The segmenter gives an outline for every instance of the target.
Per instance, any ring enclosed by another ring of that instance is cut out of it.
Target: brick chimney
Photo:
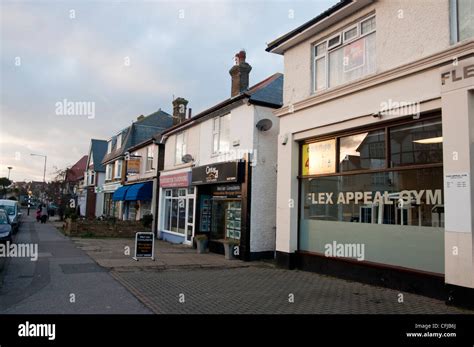
[[[179,124],[185,120],[186,118],[186,110],[188,102],[187,100],[181,97],[179,97],[172,101],[173,107],[173,125],[175,125]]]
[[[252,68],[246,61],[246,51],[242,50],[235,55],[235,63],[233,67],[229,71],[232,79],[231,92],[231,97],[233,97],[248,89],[249,85],[249,74]]]

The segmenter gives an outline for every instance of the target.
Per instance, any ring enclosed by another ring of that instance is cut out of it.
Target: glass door
[[[194,225],[195,203],[195,188],[191,186],[188,190],[187,198],[186,219],[185,243],[188,244],[192,244],[192,242],[194,235]]]

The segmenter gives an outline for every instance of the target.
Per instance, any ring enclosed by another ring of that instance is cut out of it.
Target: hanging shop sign
[[[127,162],[127,174],[138,174],[140,171],[140,158],[138,157],[131,157]]]
[[[154,260],[154,232],[137,232],[135,239],[135,256],[132,258],[138,261],[141,258],[151,258],[151,260]]]
[[[302,176],[309,175],[336,173],[336,139],[330,139],[330,140],[315,142],[316,143],[304,144],[302,147]]]
[[[211,184],[220,183],[232,183],[241,181],[242,163],[238,162],[230,162],[224,163],[212,164],[193,168],[192,173],[192,184],[195,185]]]
[[[190,178],[191,172],[185,172],[183,173],[173,174],[164,176],[160,176],[160,187],[165,188],[184,187],[188,187],[190,182]]]

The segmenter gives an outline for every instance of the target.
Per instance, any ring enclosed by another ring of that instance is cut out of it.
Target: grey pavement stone
[[[89,313],[140,314],[152,312],[147,308],[109,274],[107,270],[100,267],[83,251],[77,248],[71,240],[58,232],[51,223],[41,224],[34,222],[33,218],[25,215],[25,221],[16,236],[15,241],[25,243],[38,243],[38,251],[41,256],[34,262],[24,258],[6,258],[6,266],[0,275],[3,279],[3,284],[0,289],[0,313],[5,314],[12,313],[16,314]],[[75,303],[70,303],[71,294],[75,294]],[[73,270],[68,272],[63,269]]]
[[[307,272],[286,270],[252,266],[245,268],[211,269],[201,269],[170,271],[142,272],[123,272],[113,271],[112,275],[122,283],[154,312],[161,314],[323,314],[429,314],[474,313],[446,305],[441,301],[404,292],[404,303],[398,303],[398,291],[358,283]],[[289,294],[294,295],[294,303],[289,302]],[[180,294],[184,294],[184,303],[179,302]]]

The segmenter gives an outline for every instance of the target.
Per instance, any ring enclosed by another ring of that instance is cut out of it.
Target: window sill
[[[164,232],[172,235],[179,236],[185,238],[185,234],[183,232],[182,234],[180,233],[175,232],[166,230],[162,229],[164,230],[160,230],[160,232]]]

